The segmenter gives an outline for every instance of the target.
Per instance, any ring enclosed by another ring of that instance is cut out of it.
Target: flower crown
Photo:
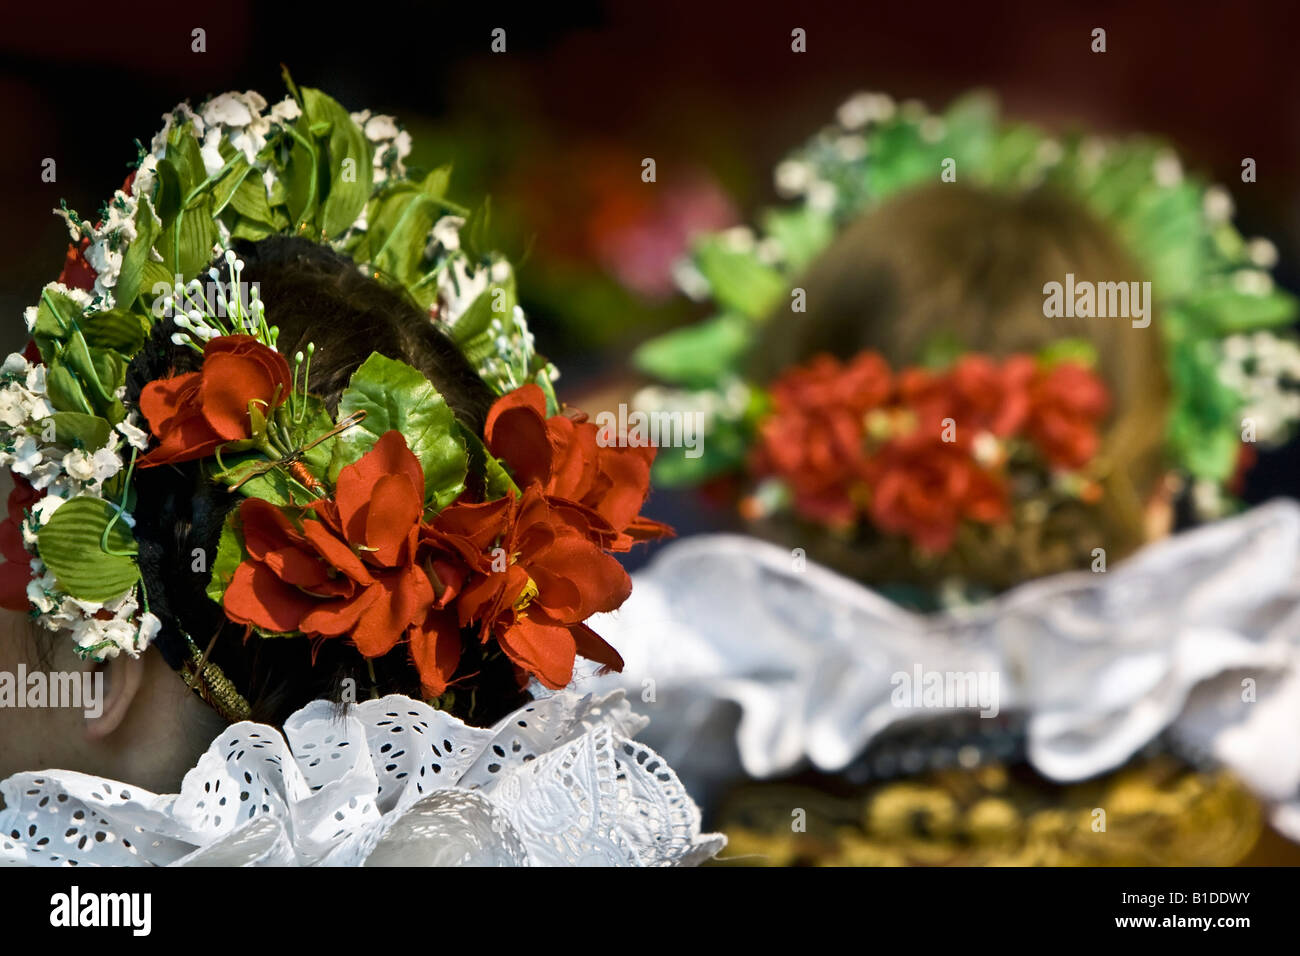
[[[637,398],[641,408],[704,408],[708,430],[703,454],[693,458],[665,448],[656,464],[656,480],[663,484],[693,484],[740,467],[748,451],[754,399],[740,369],[758,328],[798,283],[798,277],[848,222],[892,196],[929,181],[955,160],[963,181],[1014,193],[1046,183],[1073,197],[1112,229],[1150,281],[1158,320],[1150,331],[1162,338],[1173,395],[1166,436],[1169,462],[1190,479],[1194,506],[1206,517],[1224,512],[1233,504],[1227,491],[1237,473],[1244,438],[1268,447],[1285,443],[1300,417],[1300,346],[1283,330],[1297,316],[1297,300],[1272,282],[1277,251],[1267,239],[1244,240],[1232,223],[1233,202],[1225,189],[1185,176],[1178,157],[1166,144],[1148,140],[1113,141],[1086,135],[1055,136],[1028,125],[1001,122],[991,98],[977,94],[958,100],[941,116],[913,101],[898,106],[885,94],[862,93],[840,106],[836,121],[777,166],[776,190],[798,203],[766,213],[761,235],[742,227],[700,238],[678,272],[678,283],[690,297],[713,302],[719,312],[714,318],[646,342],[634,356],[637,366],[668,386],[648,389]]]
[[[1095,502],[1101,490],[1089,468],[1099,447],[1098,426],[1110,406],[1106,387],[1080,357],[1014,355],[998,362],[979,354],[966,354],[942,371],[918,366],[894,372],[877,352],[864,351],[843,363],[826,354],[786,371],[770,387],[757,420],[748,468],[762,482],[741,509],[753,519],[788,508],[807,520],[844,530],[864,520],[883,533],[904,535],[923,550],[938,553],[950,548],[962,522],[993,524],[1009,517],[1010,486],[1047,485],[1054,494]]]
[[[270,109],[257,93],[223,93],[197,108],[178,106],[94,226],[64,209],[74,239],[62,274],[26,314],[33,342],[0,369],[0,464],[10,466],[16,484],[0,534],[0,605],[30,613],[48,630],[70,629],[82,656],[138,655],[161,631],[136,560],[134,475],[143,469],[198,460],[205,476],[243,497],[226,519],[215,555],[194,554],[194,571],[210,574],[206,594],[251,635],[349,639],[363,659],[380,658],[404,643],[429,699],[457,683],[463,629],[497,645],[523,681],[530,675],[552,689],[567,685],[577,653],[617,669],[620,657],[582,622],[592,614],[620,606],[631,583],[612,553],[671,530],[640,516],[655,449],[597,441],[597,428],[576,411],[561,412],[551,385],[557,370],[535,353],[508,262],[483,247],[484,218],[446,200],[447,166],[418,177],[404,168],[410,137],[389,117],[350,113],[318,90],[296,88],[285,74],[291,96]],[[417,369],[375,352],[354,371],[332,418],[310,386],[314,344],[290,357],[277,352],[278,329],[229,244],[279,234],[308,236],[350,257],[364,273],[402,290],[442,326],[497,397],[481,435],[458,420],[434,386]],[[161,322],[175,345],[195,351],[197,370],[146,382],[133,405],[126,386],[128,364]],[[190,684],[233,720],[248,716],[248,704],[187,634]]]

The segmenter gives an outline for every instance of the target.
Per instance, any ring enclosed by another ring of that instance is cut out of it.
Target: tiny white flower
[[[242,127],[252,122],[253,117],[247,105],[241,101],[237,93],[224,93],[209,100],[202,110],[202,116],[206,123],[213,124],[221,123],[230,126]]]
[[[94,471],[94,482],[101,483],[117,474],[123,466],[122,458],[110,447],[98,449],[92,456],[92,463]]]
[[[81,481],[88,482],[94,480],[95,470],[92,456],[83,449],[74,449],[63,457],[63,469],[71,476]]]
[[[148,447],[150,435],[131,420],[135,417],[134,412],[131,417],[118,423],[115,427],[126,439],[129,444],[136,449],[144,450]]]
[[[398,135],[399,131],[393,117],[384,115],[376,115],[366,121],[364,127],[364,134],[373,142],[381,142],[395,139]]]
[[[65,499],[57,495],[48,493],[32,506],[32,511],[39,525],[45,525],[57,509],[64,503]]]
[[[37,364],[29,367],[25,378],[25,382],[27,389],[37,395],[44,395],[46,392],[46,383],[47,369],[45,365],[41,364]]]
[[[17,428],[25,423],[29,415],[30,404],[23,389],[16,386],[10,386],[0,389],[0,423],[11,428]]]
[[[13,453],[14,459],[11,467],[14,472],[24,475],[30,475],[42,463],[42,456],[41,451],[33,437],[26,434],[21,434],[15,440]]]
[[[400,130],[394,140],[394,145],[397,151],[400,169],[400,160],[404,159],[410,154],[412,147],[412,139],[409,133],[405,130]]]
[[[432,234],[435,240],[446,250],[454,251],[460,248],[460,231],[466,220],[459,216],[448,215],[440,218],[433,227]]]
[[[789,198],[803,194],[811,184],[813,176],[812,166],[806,162],[794,160],[785,160],[778,165],[775,172],[775,182],[777,190],[782,196]]]
[[[1221,186],[1215,185],[1207,189],[1204,195],[1203,202],[1204,214],[1211,223],[1218,224],[1226,222],[1232,217],[1234,210],[1234,203],[1228,191]]]
[[[33,330],[37,321],[38,315],[38,307],[34,306],[30,306],[24,309],[24,321],[29,332]]]
[[[301,109],[296,101],[291,97],[287,97],[272,107],[269,113],[272,119],[285,123],[295,120],[301,115]]]
[[[0,373],[8,375],[15,375],[24,374],[31,367],[24,356],[18,352],[13,352],[8,355],[0,367]]]
[[[1184,177],[1181,163],[1177,155],[1170,151],[1163,151],[1156,158],[1153,165],[1153,173],[1156,184],[1167,189],[1180,183]]]
[[[138,646],[142,648],[147,647],[161,630],[161,620],[151,612],[146,612],[141,616],[138,635]]]
[[[55,603],[51,596],[46,593],[45,583],[53,584],[52,576],[47,575],[39,578],[33,578],[28,584],[26,592],[29,603],[42,612],[47,612],[54,608]]]

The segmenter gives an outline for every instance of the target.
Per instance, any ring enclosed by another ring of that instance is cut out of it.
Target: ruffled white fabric
[[[474,728],[419,701],[397,695],[353,705],[344,716],[326,700],[312,703],[287,720],[283,734],[265,725],[245,721],[226,728],[183,781],[180,795],[161,795],[79,773],[59,771],[16,774],[0,784],[7,808],[0,812],[0,863],[15,865],[370,865],[692,865],[712,857],[726,842],[721,835],[701,835],[699,812],[674,773],[657,754],[631,739],[646,723],[617,691],[600,698],[563,692],[524,706],[489,729]]]
[[[1106,573],[1080,572],[1034,581],[963,613],[922,616],[905,611],[871,590],[810,563],[802,569],[789,551],[742,536],[702,536],[673,543],[636,577],[632,597],[620,610],[589,623],[626,658],[622,675],[584,676],[575,685],[589,690],[625,685],[654,717],[648,739],[670,760],[698,797],[727,769],[727,757],[710,738],[726,726],[734,771],[761,778],[791,771],[806,761],[825,771],[842,770],[894,721],[945,712],[897,705],[898,675],[931,672],[997,675],[999,709],[1027,714],[1029,759],[1047,778],[1080,780],[1116,768],[1164,731],[1227,765],[1276,809],[1273,823],[1300,840],[1300,505],[1283,499],[1238,516],[1151,545]]]

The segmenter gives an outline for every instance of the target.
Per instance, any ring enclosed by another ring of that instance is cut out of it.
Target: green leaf
[[[156,168],[157,189],[155,193],[156,213],[165,230],[170,228],[181,208],[184,198],[184,191],[176,164],[166,157],[158,161]]]
[[[743,430],[737,423],[716,422],[700,443],[701,454],[693,458],[688,456],[686,447],[662,447],[656,456],[652,469],[653,484],[660,487],[680,487],[693,486],[712,478],[738,470],[745,461],[749,445]]]
[[[137,546],[128,526],[121,518],[113,522],[107,540],[110,549],[129,554],[109,554],[101,548],[101,539],[115,513],[114,507],[102,499],[77,496],[60,506],[38,533],[38,549],[42,560],[54,575],[61,589],[82,600],[105,602],[123,595],[138,579],[138,568],[133,557]]]
[[[79,331],[73,333],[69,338],[66,346],[60,354],[60,358],[81,382],[84,393],[98,412],[113,399],[114,384],[101,380],[96,363],[96,356],[92,355],[83,335]]]
[[[432,199],[444,199],[449,186],[453,166],[449,163],[434,169],[425,176],[421,184],[421,191]]]
[[[356,461],[372,448],[380,436],[393,429],[402,433],[424,471],[426,504],[439,510],[463,492],[467,469],[467,452],[457,435],[458,429],[453,413],[443,398],[421,372],[405,364],[373,352],[353,375],[339,402],[338,415],[340,419],[358,410],[366,410],[367,419],[339,436],[329,470],[329,478],[334,481],[343,467]]]
[[[52,416],[55,426],[56,442],[72,447],[79,446],[91,451],[97,450],[107,445],[112,434],[112,426],[104,419],[98,416],[68,411],[58,411]]]
[[[373,183],[373,153],[369,142],[345,109],[336,101],[317,89],[302,88],[305,114],[315,123],[324,123],[328,131],[327,158],[322,159],[321,164],[329,184],[318,218],[322,232],[329,237],[339,236],[351,227],[369,199]],[[345,179],[343,163],[351,159],[351,179]]]
[[[694,259],[696,266],[708,281],[715,301],[729,311],[734,311],[753,319],[762,318],[788,292],[786,280],[774,269],[760,262],[752,252],[732,250],[721,240],[710,237],[699,242],[695,249]]]
[[[213,256],[213,248],[219,237],[213,209],[213,201],[211,195],[204,195],[189,209],[182,212],[173,227],[172,236],[163,243],[172,246],[174,250],[169,264],[182,276],[182,281],[188,281],[197,276],[209,266]],[[168,259],[168,253],[163,251],[164,259]]]
[[[232,202],[234,194],[238,191],[253,170],[246,157],[241,151],[236,159],[221,175],[212,188],[212,196],[214,215],[220,215],[228,204]]]
[[[1283,290],[1275,288],[1262,295],[1245,293],[1226,287],[1206,291],[1185,303],[1186,307],[1205,319],[1208,325],[1220,334],[1230,334],[1286,325],[1294,319],[1297,311],[1297,302],[1294,296]]]
[[[245,554],[240,535],[236,528],[238,521],[238,509],[232,509],[222,527],[216,555],[210,566],[210,578],[205,590],[209,598],[218,604],[222,604],[224,594],[239,564],[244,560]]]
[[[790,270],[798,270],[809,264],[834,238],[834,223],[830,217],[809,207],[805,206],[790,210],[770,210],[765,217],[765,231],[779,242],[785,254],[785,262]]]
[[[314,219],[319,203],[319,155],[310,135],[308,119],[305,114],[299,120],[296,128],[291,128],[293,132],[289,157],[280,177],[285,187],[285,206],[294,227]]]
[[[123,308],[86,315],[82,325],[82,332],[88,346],[93,349],[111,349],[125,356],[133,356],[142,346],[147,335],[147,330],[141,317]]]
[[[1037,357],[1040,364],[1047,369],[1066,362],[1073,362],[1088,368],[1095,368],[1098,360],[1098,354],[1095,346],[1090,340],[1081,338],[1066,338],[1054,342],[1040,350]]]
[[[384,194],[377,206],[374,217],[369,220],[369,235],[370,261],[373,268],[405,286],[409,284],[418,276],[418,268],[433,225],[442,213],[441,205],[412,184],[404,183]]]
[[[460,427],[460,434],[465,443],[468,455],[470,471],[483,476],[483,486],[484,500],[494,500],[510,493],[520,495],[520,490],[503,464],[488,451],[481,438],[471,429]]]
[[[245,239],[251,241],[257,241],[279,233],[278,227],[246,218],[240,218],[236,224],[231,230],[231,239]]]
[[[136,236],[123,255],[123,261],[114,292],[115,301],[120,308],[129,309],[140,292],[145,276],[145,267],[156,239],[161,231],[161,224],[155,216],[147,197],[141,196],[134,220]]]
[[[47,288],[42,291],[33,333],[56,339],[64,339],[79,326],[82,315],[81,307],[65,294]]]
[[[47,394],[55,409],[78,412],[93,416],[95,412],[76,375],[58,358],[49,361],[46,380]]]
[[[702,387],[714,384],[723,376],[736,370],[750,342],[752,326],[748,320],[736,314],[725,314],[695,325],[690,325],[645,342],[633,353],[632,361],[637,368],[668,383]]]
[[[274,228],[274,218],[268,200],[265,184],[260,175],[245,177],[231,196],[230,205],[243,219]]]

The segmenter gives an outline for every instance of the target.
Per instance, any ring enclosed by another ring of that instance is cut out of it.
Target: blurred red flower
[[[1065,469],[1075,469],[1083,466],[1096,454],[1100,441],[1097,427],[1109,410],[1109,396],[1105,386],[1093,371],[1075,362],[1063,362],[1036,377],[1029,388],[1029,411],[1025,430],[1052,466]]]
[[[852,522],[858,509],[853,492],[862,483],[866,459],[864,415],[889,401],[894,379],[882,356],[868,350],[844,364],[829,355],[819,355],[806,364],[789,369],[771,387],[772,411],[760,425],[750,468],[760,476],[774,475],[784,480],[793,491],[796,509],[810,519],[836,525]]]

